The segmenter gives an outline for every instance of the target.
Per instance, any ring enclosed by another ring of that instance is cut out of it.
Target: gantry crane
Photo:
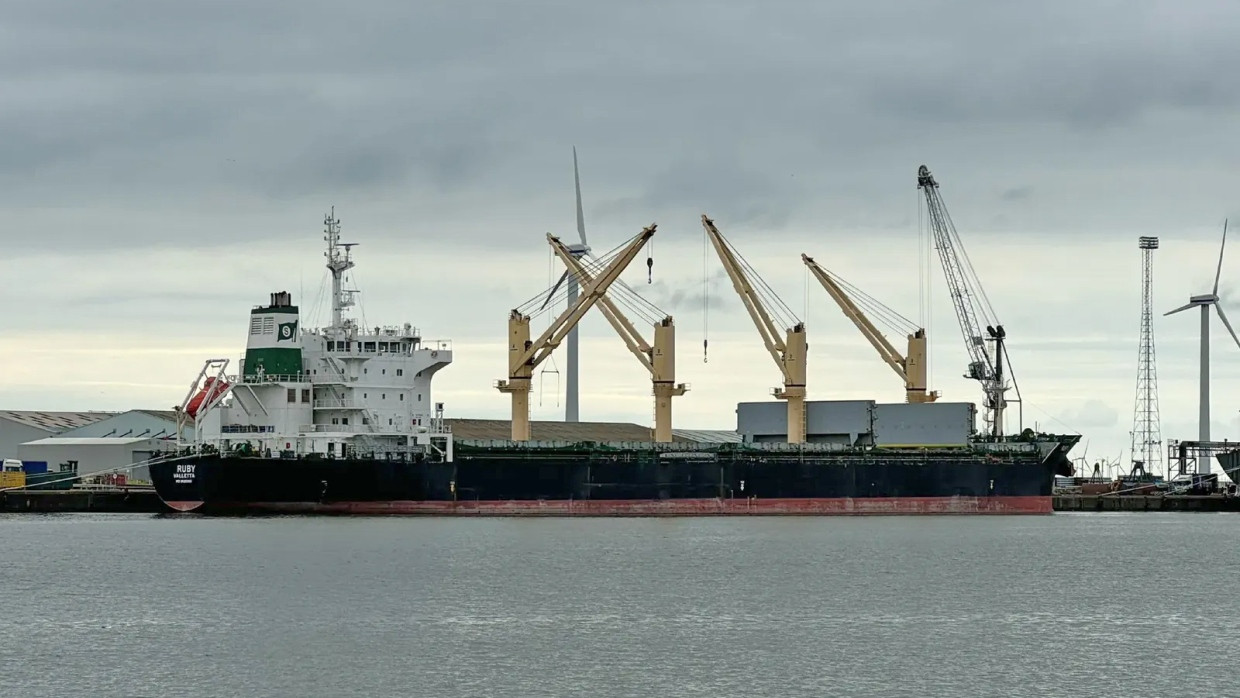
[[[878,352],[880,356],[905,383],[906,403],[933,403],[939,396],[938,392],[927,391],[927,340],[924,328],[916,327],[911,322],[872,299],[868,299],[872,306],[877,305],[890,317],[898,318],[914,330],[907,334],[907,353],[903,357],[861,310],[836,279],[806,254],[802,254],[802,259],[813,275],[836,302],[845,316],[849,318]]]
[[[785,338],[781,339],[779,329],[771,317],[771,313],[759,297],[747,275],[745,267],[724,239],[710,218],[702,214],[702,224],[725,269],[756,327],[768,351],[781,371],[784,381],[784,387],[773,389],[772,394],[778,399],[787,400],[787,417],[788,443],[801,444],[805,439],[805,411],[807,346],[804,323],[797,320],[785,329]]]
[[[600,310],[620,336],[625,345],[651,375],[655,402],[655,426],[654,441],[658,443],[670,443],[672,439],[672,398],[683,395],[688,389],[686,384],[675,384],[675,328],[672,317],[667,316],[654,324],[653,347],[644,340],[633,325],[620,311],[608,296],[602,295],[596,300]],[[572,248],[553,238],[550,242],[555,253],[566,265],[569,271],[581,284],[588,285],[593,282],[594,277],[574,254]]]
[[[927,205],[930,228],[970,359],[965,377],[979,381],[984,391],[988,435],[998,438],[1003,436],[1003,416],[1007,402],[1005,396],[1008,386],[1004,370],[1006,355],[1004,344],[1007,333],[999,322],[961,243],[953,223],[939,192],[937,183],[926,166],[921,165],[918,172],[918,188],[923,191]],[[982,332],[979,315],[987,321],[986,334]],[[993,354],[987,351],[987,341],[994,343]]]
[[[655,233],[656,225],[652,224],[627,243],[609,264],[583,288],[580,296],[552,321],[546,331],[535,341],[530,340],[530,317],[515,309],[510,312],[508,324],[509,344],[508,355],[509,367],[508,380],[498,380],[495,387],[501,392],[511,394],[511,411],[512,441],[526,441],[530,440],[529,399],[533,370],[551,355],[585,313],[603,297],[607,289],[633,260],[641,248]],[[548,241],[554,245],[559,239],[548,233]]]

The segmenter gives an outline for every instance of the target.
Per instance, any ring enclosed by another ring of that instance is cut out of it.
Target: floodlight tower
[[[1131,450],[1134,473],[1138,467],[1151,474],[1160,472],[1162,464],[1160,414],[1158,400],[1155,348],[1152,329],[1153,310],[1152,305],[1152,272],[1153,252],[1160,246],[1158,237],[1141,236],[1137,242],[1142,255],[1142,301],[1137,380]]]

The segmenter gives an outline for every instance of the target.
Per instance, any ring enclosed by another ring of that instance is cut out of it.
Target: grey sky
[[[1222,129],[1239,96],[1231,85],[1240,50],[1226,30],[1240,22],[1240,9],[1228,3],[1028,3],[940,2],[870,4],[749,2],[593,3],[329,3],[303,2],[180,4],[82,1],[23,4],[8,11],[0,65],[6,97],[0,171],[10,208],[75,203],[189,213],[224,207],[281,216],[287,204],[401,199],[389,216],[460,218],[460,204],[512,211],[531,224],[563,179],[564,145],[577,142],[588,157],[594,206],[607,218],[691,213],[701,208],[768,227],[900,224],[916,165],[925,160],[966,196],[976,218],[1004,226],[1081,222],[1111,230],[1148,222],[1154,209],[1170,220],[1217,217],[1223,186],[1174,188],[1173,179],[1225,166],[1240,148]],[[169,236],[153,221],[134,225],[121,244]],[[49,225],[32,245],[68,243],[82,236]],[[1131,202],[1131,188],[1160,194],[1158,209]],[[1107,206],[1107,216],[1093,214],[1082,195]],[[479,240],[503,240],[502,230],[481,230]]]
[[[321,277],[317,230],[322,213],[334,204],[365,260],[358,277],[374,308],[460,338],[488,338],[509,307],[538,291],[548,274],[543,233],[572,234],[570,146],[580,147],[591,242],[604,249],[658,220],[656,298],[681,317],[702,305],[700,213],[708,211],[799,311],[804,286],[797,253],[813,254],[868,290],[917,309],[916,255],[879,259],[915,239],[918,221],[917,165],[930,165],[996,304],[1009,326],[1036,321],[1052,308],[1072,330],[1109,344],[1115,384],[1098,400],[1129,422],[1135,334],[1136,234],[1163,235],[1167,309],[1209,278],[1220,221],[1240,218],[1237,123],[1240,6],[1228,2],[854,3],[810,2],[312,2],[305,0],[196,3],[49,0],[8,6],[0,29],[0,200],[7,215],[5,274],[35,292],[7,323],[32,337],[61,322],[118,336],[187,331],[215,348],[238,343],[234,317],[277,286],[315,292]],[[748,330],[729,287],[715,280],[720,327]],[[26,379],[0,393],[14,410],[39,391]],[[1182,373],[1195,371],[1190,321],[1165,330],[1186,333]],[[774,380],[760,353],[753,359],[760,387]],[[935,338],[955,351],[948,314]],[[832,341],[852,346],[848,327],[832,323]],[[1086,298],[1107,297],[1118,309],[1081,308]],[[188,381],[184,364],[154,383]],[[1009,331],[1033,353],[1038,338]],[[1084,398],[1058,410],[1080,416]],[[588,332],[610,342],[605,325]],[[1082,244],[1101,257],[1082,260]],[[475,270],[486,282],[462,283]]]

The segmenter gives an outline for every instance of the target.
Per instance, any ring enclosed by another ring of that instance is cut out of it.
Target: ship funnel
[[[302,362],[298,307],[292,304],[291,294],[286,291],[270,293],[270,305],[252,308],[246,348],[242,369],[244,377],[252,379],[293,380],[302,372]]]

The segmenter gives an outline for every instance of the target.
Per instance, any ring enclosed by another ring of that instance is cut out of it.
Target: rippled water
[[[7,600],[0,620],[1,694],[9,696],[868,696],[1148,696],[1240,694],[1228,652],[1240,635],[1240,608],[1232,593],[1240,563],[1236,540],[1240,517],[1223,514],[1061,514],[1045,517],[552,520],[279,518],[219,520],[116,515],[0,516],[0,577]]]

